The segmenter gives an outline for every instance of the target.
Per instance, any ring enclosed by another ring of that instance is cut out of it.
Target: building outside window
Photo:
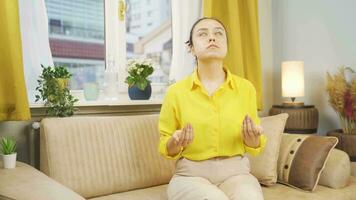
[[[82,90],[84,82],[90,82],[97,81],[102,87],[104,80],[104,74],[106,67],[106,61],[107,55],[113,55],[118,52],[109,52],[114,50],[107,50],[106,44],[114,42],[116,46],[124,45],[126,58],[121,60],[115,60],[115,63],[126,63],[126,60],[133,58],[145,57],[150,58],[154,61],[157,67],[151,79],[154,92],[159,93],[163,95],[167,86],[172,54],[171,15],[171,1],[161,0],[152,0],[148,1],[136,0],[126,0],[127,8],[125,19],[125,28],[121,28],[117,26],[104,26],[109,21],[104,19],[108,11],[107,9],[117,5],[110,0],[45,0],[47,10],[49,30],[49,40],[53,58],[55,65],[66,65],[73,76],[69,86],[73,90]],[[125,33],[124,37],[119,38],[119,41],[105,41],[105,31],[113,32],[117,31],[113,29],[119,29],[119,34]],[[150,13],[150,17],[146,17],[140,13]],[[125,77],[124,73],[118,76]],[[120,65],[121,68],[126,65]]]

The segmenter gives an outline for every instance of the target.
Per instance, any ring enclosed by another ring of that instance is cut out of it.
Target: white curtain
[[[37,0],[33,1],[25,0],[19,0],[20,25],[21,33],[22,44],[23,60],[26,83],[27,91],[30,103],[34,102],[35,90],[37,84],[37,80],[41,72],[41,63],[45,66],[53,66],[53,61],[49,44],[48,29],[48,21],[46,9],[44,0]]]
[[[202,0],[172,0],[172,36],[173,40],[172,55],[172,61],[169,78],[170,82],[175,82],[180,80],[191,73],[195,66],[195,60],[193,56],[189,54],[187,46],[185,43],[189,38],[191,28],[195,21],[202,17]]]

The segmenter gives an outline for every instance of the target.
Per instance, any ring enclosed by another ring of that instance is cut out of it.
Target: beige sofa
[[[18,163],[16,169],[6,170],[0,169],[0,195],[0,199],[5,196],[19,200],[81,200],[85,199],[102,200],[160,200],[167,199],[166,192],[167,185],[174,171],[174,161],[167,160],[158,154],[157,147],[159,135],[157,131],[158,115],[139,115],[135,116],[91,117],[52,118],[41,120],[40,153],[41,172],[23,163]],[[302,199],[319,200],[323,199],[340,200],[356,199],[356,177],[351,176],[348,186],[340,189],[334,189],[323,186],[318,186],[315,192],[311,193],[298,190],[284,185],[277,184],[271,187],[263,187],[263,192],[266,200],[296,200]]]

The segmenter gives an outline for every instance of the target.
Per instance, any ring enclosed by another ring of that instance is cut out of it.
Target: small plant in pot
[[[69,72],[66,67],[62,66],[58,66],[50,67],[52,66],[45,67],[42,65],[42,73],[37,81],[39,85],[35,89],[41,94],[35,96],[37,101],[41,100],[45,102],[46,111],[46,115],[50,116],[61,117],[65,117],[73,115],[75,110],[74,105],[78,100],[72,96],[68,87],[68,82],[72,75]]]
[[[342,129],[338,129],[329,131],[326,135],[338,137],[339,141],[336,147],[348,153],[352,161],[356,161],[356,150],[355,146],[356,140],[356,75],[351,68],[342,66],[339,69],[337,73],[333,75],[327,74],[327,92],[329,96],[329,102],[332,107],[338,115]]]
[[[3,156],[3,164],[5,169],[10,169],[15,168],[16,164],[16,155],[17,157],[16,148],[16,142],[10,138],[4,137],[2,138],[1,139],[1,148]]]
[[[150,80],[148,80],[148,76],[152,74],[154,71],[153,62],[149,59],[131,59],[133,60],[129,60],[127,66],[126,71],[127,71],[129,75],[127,77],[125,81],[129,86],[128,87],[128,91],[130,99],[135,100],[146,100],[150,98],[152,90],[151,87]]]

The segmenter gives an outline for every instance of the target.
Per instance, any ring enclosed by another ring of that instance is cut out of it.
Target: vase
[[[104,92],[105,100],[112,101],[114,101],[118,100],[118,92],[119,88],[118,87],[118,74],[116,70],[111,68],[104,71],[104,82],[103,86]]]
[[[339,140],[337,145],[336,148],[341,150],[345,152],[350,156],[350,160],[353,162],[356,162],[356,135],[354,134],[345,134],[342,129],[335,129],[337,130],[332,130],[328,132],[327,131],[327,136],[333,136],[338,138],[338,140]]]
[[[3,164],[5,169],[12,169],[16,167],[16,159],[17,153],[13,153],[9,155],[2,155],[3,157]]]
[[[140,90],[137,86],[138,85],[134,85],[130,87],[128,87],[128,93],[131,100],[148,100],[150,98],[152,91],[152,89],[150,84],[149,82],[144,90]]]
[[[85,100],[90,101],[94,101],[98,99],[99,95],[99,87],[98,83],[94,82],[87,82],[86,84],[85,82],[83,87]]]

